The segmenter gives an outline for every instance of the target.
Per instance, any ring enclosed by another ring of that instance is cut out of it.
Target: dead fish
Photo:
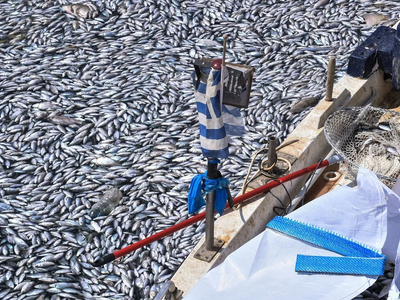
[[[389,18],[381,14],[365,14],[367,15],[363,15],[363,17],[365,21],[367,26],[373,26],[378,24],[388,19]]]
[[[367,145],[368,145],[374,142],[374,140],[372,138],[368,138],[368,139],[364,141],[361,147],[359,152],[363,151]]]
[[[176,150],[176,147],[172,144],[171,144],[165,143],[167,144],[163,144],[155,145],[153,149],[155,150],[159,150],[168,151],[172,152]]]
[[[37,111],[33,112],[33,114],[34,118],[39,119],[44,119],[48,117],[49,115],[49,113],[44,111]]]
[[[400,156],[400,155],[397,150],[393,147],[389,147],[391,146],[387,147],[387,151],[392,154],[398,157]]]
[[[55,105],[51,102],[41,102],[43,103],[39,103],[32,105],[36,108],[43,110],[53,109],[57,109],[59,107]]]
[[[62,9],[71,14],[87,19],[92,19],[97,17],[98,15],[98,11],[97,7],[92,4],[88,3],[83,3],[85,4],[77,4],[62,6]]]
[[[300,100],[300,101],[293,105],[293,107],[288,111],[293,114],[298,113],[311,106],[313,106],[317,104],[320,98],[321,97],[308,97]]]
[[[60,125],[68,125],[81,124],[82,122],[82,121],[68,117],[64,116],[52,116],[54,117],[50,117],[49,120],[50,121],[55,124]]]
[[[118,165],[120,164],[116,161],[108,157],[101,157],[94,159],[93,162],[98,165],[105,166],[113,166]]]
[[[71,22],[71,24],[74,30],[78,30],[80,27],[80,25],[78,21],[75,20]]]
[[[386,131],[391,131],[391,128],[389,124],[387,123],[380,123],[378,126],[379,129]]]
[[[321,0],[317,2],[314,6],[314,8],[317,8],[322,7],[329,3],[329,0]]]
[[[222,49],[222,45],[216,41],[211,40],[207,39],[197,39],[196,44],[196,45],[200,46],[215,47],[221,47]]]
[[[111,189],[106,191],[101,198],[102,198],[103,201],[113,202],[118,203],[122,197],[123,196],[121,191],[117,188],[113,188]]]

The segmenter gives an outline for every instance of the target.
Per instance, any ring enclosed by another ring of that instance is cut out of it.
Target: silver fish
[[[90,3],[86,3],[82,4],[80,4],[66,5],[61,7],[67,12],[74,15],[87,19],[92,19],[97,17],[99,12],[96,6]]]

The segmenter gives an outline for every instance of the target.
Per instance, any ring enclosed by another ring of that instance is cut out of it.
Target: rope
[[[264,161],[262,164],[262,170],[264,171],[268,171],[273,169],[276,164],[276,161],[280,158],[277,158],[275,162],[269,167],[264,167]]]
[[[267,227],[301,240],[345,256],[345,257],[314,256],[302,255],[298,255],[295,270],[298,272],[324,273],[380,276],[384,274],[386,256],[369,247],[338,234],[315,226],[283,217],[277,216],[267,224]]]
[[[247,186],[247,181],[250,174],[255,160],[259,153],[260,153],[267,150],[267,148],[263,148],[263,149],[258,150],[253,157],[249,167],[248,170],[247,174],[244,180],[240,194],[243,194],[245,189]]]
[[[280,180],[276,179],[273,180],[277,182],[278,182],[284,189],[288,197],[290,202],[286,209],[285,207],[281,200],[271,192],[271,190],[268,192],[270,193],[279,201],[282,206],[283,207],[275,206],[274,205],[273,210],[277,215],[281,215],[275,210],[280,209],[284,210],[283,211],[283,214],[286,215],[288,211],[288,209],[290,209],[292,205],[292,199],[289,192],[288,191],[286,187]]]
[[[249,180],[249,177],[255,160],[260,153],[264,151],[268,151],[268,147],[261,149],[256,152],[253,157],[249,167],[245,178],[241,189],[240,194],[244,194],[245,190],[246,189],[249,182],[254,179],[257,175],[261,174],[261,170],[263,171],[267,171],[272,170],[275,165],[277,160],[283,161],[288,164],[288,169],[290,172],[291,168],[291,163],[287,160],[281,157],[277,157],[277,159],[273,165],[269,167],[264,168],[266,167],[261,166],[254,176]],[[282,144],[276,148],[276,152],[277,151],[298,141],[299,141],[299,139],[295,139],[293,140],[292,140]],[[267,156],[265,154],[261,160],[261,163]],[[265,175],[273,178],[271,175],[263,174]],[[240,206],[236,207],[239,208]]]
[[[267,160],[263,160],[261,161],[261,165],[260,169],[264,170],[262,171],[267,171],[272,170],[275,165],[276,165],[276,161],[280,160],[281,161],[285,162],[288,166],[287,172],[291,170],[291,162],[286,159],[281,157],[277,157],[276,160],[272,166],[268,167],[263,166],[267,163]],[[269,157],[265,156],[263,156],[267,159]]]

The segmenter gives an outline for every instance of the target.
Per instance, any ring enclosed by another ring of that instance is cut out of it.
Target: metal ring
[[[339,172],[335,171],[327,171],[322,174],[323,179],[327,181],[334,181],[338,180],[341,175]]]

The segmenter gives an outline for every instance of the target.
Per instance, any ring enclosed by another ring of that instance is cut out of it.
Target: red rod
[[[197,215],[170,227],[153,235],[135,243],[120,250],[118,250],[99,259],[94,262],[94,266],[100,266],[110,262],[117,258],[121,257],[162,238],[204,219],[206,214],[205,211]],[[281,177],[262,186],[249,192],[236,197],[233,201],[235,205],[254,197],[267,192],[273,188],[278,186],[282,183],[290,181],[315,170],[337,162],[342,159],[338,156],[333,157],[322,161],[297,171]],[[225,209],[229,207],[228,203]]]

